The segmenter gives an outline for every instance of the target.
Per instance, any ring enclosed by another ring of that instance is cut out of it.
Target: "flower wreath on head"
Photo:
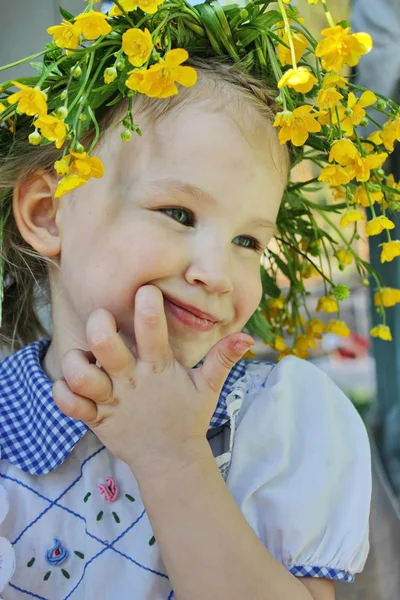
[[[340,318],[340,304],[350,293],[347,286],[332,281],[331,259],[333,254],[342,269],[353,261],[364,284],[371,275],[376,287],[375,303],[383,321],[370,334],[390,341],[391,333],[385,322],[385,308],[400,302],[400,290],[385,287],[369,263],[358,255],[353,246],[360,221],[365,221],[364,207],[369,207],[373,218],[365,224],[366,236],[383,234],[380,262],[391,261],[400,254],[400,240],[392,239],[390,231],[395,227],[389,213],[400,210],[400,184],[381,168],[400,137],[400,109],[392,100],[353,84],[339,73],[345,65],[354,66],[373,46],[368,33],[352,33],[347,22],[334,23],[325,0],[321,0],[328,22],[318,43],[288,0],[252,0],[244,8],[234,4],[223,6],[214,1],[192,6],[185,0],[117,0],[107,14],[95,10],[95,0],[86,0],[87,4],[82,13],[76,16],[61,8],[62,22],[47,29],[54,39],[43,52],[4,67],[0,71],[43,55],[43,63],[31,63],[39,75],[2,82],[0,92],[0,141],[10,145],[20,126],[32,125],[29,140],[32,145],[54,144],[62,150],[62,158],[53,165],[60,178],[55,196],[60,196],[87,183],[91,177],[102,177],[104,169],[100,159],[92,154],[100,135],[96,112],[99,108],[116,104],[127,97],[127,113],[121,121],[123,141],[129,141],[133,132],[141,134],[132,117],[133,96],[140,93],[153,98],[165,98],[179,93],[178,85],[189,87],[196,84],[196,69],[183,63],[190,57],[226,57],[241,69],[264,79],[276,87],[276,101],[281,107],[274,121],[281,144],[290,141],[296,150],[292,158],[292,167],[306,158],[320,167],[320,174],[306,181],[289,180],[278,217],[275,251],[269,250],[260,269],[264,293],[259,307],[245,327],[248,331],[259,336],[284,356],[290,353],[305,358],[324,330],[347,336],[350,330]],[[306,302],[308,294],[304,281],[314,274],[321,274],[326,294],[318,300],[317,310],[337,314],[327,325],[317,318],[311,318]],[[318,204],[309,199],[309,191],[328,183],[335,201]],[[0,198],[0,244],[11,203]],[[365,139],[356,128],[369,122],[376,124],[377,130]],[[284,299],[277,281],[282,273],[289,281],[288,292]],[[85,148],[81,142],[90,126],[94,131],[93,141]],[[373,110],[387,115],[383,127],[370,115]],[[342,215],[338,225],[331,219],[334,214]],[[0,260],[1,282],[6,274]],[[287,333],[292,337],[292,343],[286,347]],[[0,284],[0,302],[3,297],[3,283]],[[318,4],[318,0],[307,0],[311,4]]]

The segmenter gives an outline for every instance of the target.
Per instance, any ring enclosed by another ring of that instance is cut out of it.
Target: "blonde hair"
[[[17,228],[12,211],[12,200],[14,187],[22,178],[28,179],[40,170],[55,175],[54,162],[60,159],[63,151],[52,144],[41,146],[31,146],[27,140],[29,131],[25,128],[19,128],[10,141],[9,132],[0,130],[0,214],[4,223],[4,236],[1,250],[5,277],[2,325],[0,331],[0,345],[15,350],[47,334],[38,315],[38,300],[48,297],[47,259],[38,254],[24,241]],[[199,82],[191,89],[180,88],[179,94],[163,100],[139,95],[135,97],[134,114],[143,114],[157,121],[186,103],[207,98],[218,99],[221,108],[228,110],[233,116],[238,115],[237,123],[248,123],[253,116],[264,118],[271,126],[272,158],[279,154],[281,159],[276,166],[281,171],[285,184],[289,168],[289,152],[287,146],[280,147],[276,136],[272,130],[272,125],[278,106],[275,101],[277,91],[270,88],[265,82],[230,64],[218,59],[194,59],[188,62],[198,70]],[[97,117],[101,134],[100,142],[109,128],[121,117],[121,112],[126,111],[127,101],[123,100],[116,106],[98,108]],[[86,146],[93,139],[94,131],[89,131],[84,141]]]

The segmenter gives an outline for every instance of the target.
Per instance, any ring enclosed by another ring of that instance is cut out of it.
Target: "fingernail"
[[[238,353],[243,353],[247,351],[254,346],[254,342],[250,343],[251,342],[242,341],[240,341],[235,343],[234,348]]]

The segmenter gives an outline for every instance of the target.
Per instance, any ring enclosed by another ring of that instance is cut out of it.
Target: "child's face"
[[[132,344],[134,340],[133,316],[135,293],[145,283],[157,286],[164,296],[170,343],[177,360],[187,367],[196,364],[218,340],[231,333],[240,331],[257,307],[261,298],[260,265],[261,251],[253,248],[253,237],[263,249],[270,241],[283,190],[282,165],[274,166],[270,152],[277,148],[272,127],[264,125],[262,132],[245,136],[229,116],[197,104],[181,108],[154,125],[142,123],[143,136],[125,144],[120,140],[119,129],[110,129],[99,155],[105,163],[106,175],[79,189],[74,200],[63,199],[58,221],[62,243],[60,273],[53,273],[53,302],[54,326],[59,335],[84,344],[86,320],[95,308],[103,307],[112,312],[124,337]],[[183,312],[183,322],[168,299],[194,307],[215,317],[219,322],[196,321]]]

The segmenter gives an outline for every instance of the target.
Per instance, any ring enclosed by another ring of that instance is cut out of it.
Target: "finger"
[[[114,400],[112,382],[106,373],[90,361],[92,356],[91,353],[76,349],[71,349],[64,357],[62,361],[62,368],[65,379],[71,391],[76,394],[88,398],[96,403],[109,404],[114,404]]]
[[[162,371],[166,367],[170,365],[173,360],[173,355],[172,350],[169,344],[167,322],[164,310],[163,297],[161,291],[155,286],[147,285],[141,287],[137,292],[135,298],[135,315],[134,319],[135,333],[138,356],[139,360],[150,365],[154,371]]]
[[[115,320],[111,313],[104,309],[97,309],[89,317],[86,330],[87,340],[91,351],[97,360],[110,377],[125,378],[129,380],[133,380],[135,369],[135,358],[117,332],[117,328]]]
[[[60,379],[54,382],[52,390],[53,399],[60,410],[66,415],[72,418],[83,421],[89,424],[96,421],[97,417],[97,405],[92,400],[80,396],[72,392],[64,379]]]
[[[198,369],[192,370],[192,376],[197,387],[202,387],[206,386],[214,392],[220,394],[224,383],[231,369],[254,344],[254,340],[251,337],[244,334],[233,334],[224,338],[212,347],[205,359],[203,365]]]

